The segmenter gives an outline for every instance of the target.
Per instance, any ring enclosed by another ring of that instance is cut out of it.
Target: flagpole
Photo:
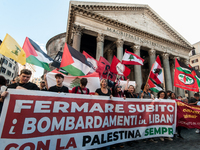
[[[109,70],[107,76],[107,81],[108,79],[110,72]]]
[[[143,89],[143,93],[144,93],[144,89],[147,84],[150,77],[150,74],[152,70],[155,63],[156,62],[154,62],[149,73],[146,83]]]
[[[156,62],[154,62],[149,73],[147,81],[144,87],[147,85],[150,75],[151,72],[155,63]],[[143,90],[144,92],[144,89]]]
[[[119,81],[122,76],[123,75],[118,75],[116,76],[120,76],[119,77],[116,83]]]

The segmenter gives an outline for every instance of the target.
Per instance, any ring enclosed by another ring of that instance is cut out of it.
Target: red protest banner
[[[81,150],[97,148],[117,143],[140,139],[164,136],[168,137],[172,137],[174,133],[176,124],[176,103],[172,100],[145,100],[131,99],[125,100],[121,98],[114,98],[111,100],[106,96],[97,96],[83,95],[69,94],[37,91],[9,90],[10,94],[5,101],[0,122],[0,144],[3,149],[8,150],[11,148],[16,148],[20,149],[28,147],[32,149],[74,149]]]
[[[188,128],[195,128],[200,129],[200,108],[199,106],[189,105],[178,100],[176,100],[177,102],[177,126],[182,126]]]

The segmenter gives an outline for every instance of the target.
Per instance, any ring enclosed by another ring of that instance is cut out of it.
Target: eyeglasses
[[[118,86],[117,88],[122,88],[122,86]]]
[[[44,83],[46,82],[42,82],[40,83]]]

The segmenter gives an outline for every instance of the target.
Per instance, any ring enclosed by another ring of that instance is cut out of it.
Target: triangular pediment
[[[133,4],[110,3],[89,2],[71,1],[71,5],[78,7],[80,7],[92,13],[98,14],[104,17],[109,18],[116,21],[134,28],[138,29],[142,31],[169,41],[188,47],[192,47],[193,46],[174,29],[166,22],[155,12],[147,5]]]
[[[168,40],[173,41],[177,43],[181,44],[179,40],[172,35],[163,27],[149,15],[146,12],[145,14],[145,10],[134,10],[132,11],[111,11],[113,12],[107,11],[95,11],[95,12],[123,23],[135,28],[137,28],[141,30],[149,33],[160,37]]]

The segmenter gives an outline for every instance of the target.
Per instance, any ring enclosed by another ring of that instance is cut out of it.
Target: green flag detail
[[[132,58],[134,61],[134,57],[135,56],[131,55],[129,57],[130,62]]]
[[[76,79],[75,77],[75,79],[71,81],[70,86],[70,88],[72,88],[80,85],[80,81],[81,79],[77,77]]]
[[[16,46],[16,50],[15,51],[11,51],[12,53],[18,56],[18,51],[22,51],[15,45]]]
[[[190,70],[186,68],[181,67],[177,67],[176,69],[187,74],[191,74],[191,70]]]

